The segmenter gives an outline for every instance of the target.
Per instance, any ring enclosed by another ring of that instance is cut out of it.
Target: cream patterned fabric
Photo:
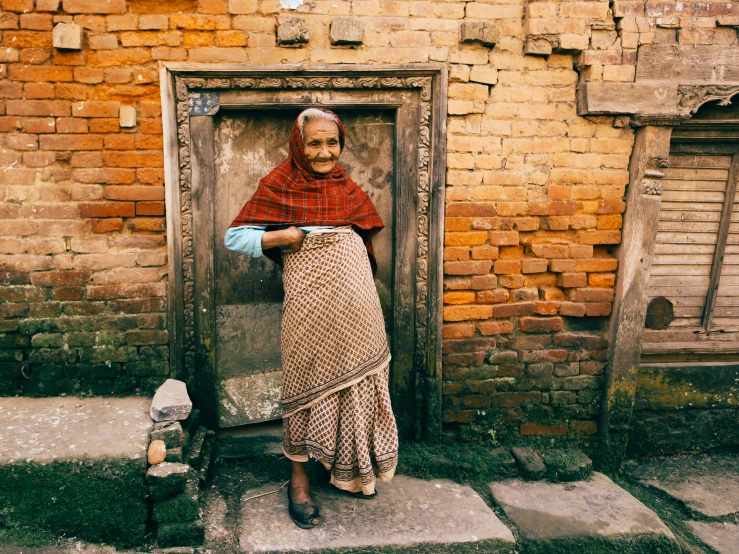
[[[368,494],[374,492],[376,473],[384,482],[392,479],[397,462],[398,438],[388,390],[388,365],[390,358],[382,313],[365,248],[361,238],[348,227],[315,231],[307,235],[300,251],[285,255],[283,279],[285,290],[282,330],[284,451],[287,457],[303,463],[313,456],[331,471],[331,482],[340,489]]]

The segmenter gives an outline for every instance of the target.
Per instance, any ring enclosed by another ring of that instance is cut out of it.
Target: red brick
[[[0,132],[6,133],[7,132],[12,132],[21,129],[23,126],[23,119],[19,117],[0,117]]]
[[[28,152],[23,155],[23,163],[28,167],[45,167],[54,164],[56,160],[53,152]]]
[[[498,278],[498,282],[500,286],[511,289],[520,288],[524,286],[525,282],[525,277],[520,274],[507,274],[505,275],[501,274]]]
[[[491,261],[488,260],[484,261],[475,261],[453,262],[444,262],[444,273],[448,275],[463,275],[484,274],[488,273],[492,265]]]
[[[468,288],[472,290],[489,290],[497,288],[497,277],[493,274],[486,274],[484,275],[476,275],[471,278],[470,283]]]
[[[561,317],[521,317],[519,320],[520,329],[524,332],[529,333],[548,333],[561,331],[563,328],[563,321]]]
[[[567,434],[568,429],[566,425],[556,425],[558,424],[545,425],[527,422],[528,423],[522,423],[520,427],[520,433],[525,436],[536,435],[559,436]]]
[[[585,287],[587,284],[587,275],[584,273],[560,273],[558,281],[558,286],[565,288],[570,288]]]
[[[68,116],[70,113],[70,106],[69,102],[60,100],[48,101],[50,100],[8,100],[6,104],[6,111],[8,115],[39,116]]]
[[[586,302],[586,316],[605,316],[610,315],[612,307],[611,302]]]
[[[85,67],[76,67],[73,71],[74,80],[81,83],[90,84],[95,84],[103,82],[104,77],[104,73],[102,69],[98,69]]]
[[[561,302],[559,311],[560,315],[565,316],[583,317],[586,313],[586,307],[584,303],[565,302]]]
[[[164,231],[166,227],[164,218],[150,217],[135,217],[135,218],[127,220],[126,224],[129,229],[134,232],[150,231],[151,232],[159,232]]]
[[[22,98],[23,94],[23,86],[21,83],[17,83],[4,81],[0,81],[0,98]],[[30,96],[27,98],[31,98],[34,96]]]
[[[79,205],[80,211],[80,216],[84,218],[126,217],[133,217],[135,214],[135,202],[95,202],[93,203],[82,203]]]
[[[45,134],[46,133],[53,133],[56,131],[55,124],[55,120],[52,118],[41,118],[39,119],[30,119],[26,120],[25,128],[26,132],[31,133]]]
[[[578,288],[570,292],[570,300],[578,302],[612,302],[615,295],[615,290],[608,288]]]
[[[38,149],[38,135],[32,134],[18,134],[9,135],[6,139],[6,145],[9,149],[27,151]]]
[[[164,160],[162,151],[137,151],[135,152],[105,152],[103,155],[104,164],[109,167],[163,167]]]
[[[102,136],[96,135],[67,134],[58,134],[54,135],[40,136],[40,147],[44,150],[63,150],[67,151],[76,150],[101,150],[103,146]]]
[[[447,205],[446,212],[447,216],[474,217],[496,216],[496,212],[495,203],[475,202],[455,202]]]
[[[596,361],[583,361],[579,363],[579,370],[580,374],[585,375],[596,375],[601,374],[604,364]]]
[[[507,289],[501,288],[503,289],[485,290],[481,290],[476,293],[476,302],[483,304],[502,303],[508,301],[510,294]]]
[[[511,407],[521,406],[524,402],[528,402],[536,404],[541,404],[541,392],[517,392],[515,393],[497,393],[492,398],[492,406],[496,408]]]
[[[453,423],[472,423],[474,420],[474,410],[464,410],[457,412],[451,412],[445,411],[442,415],[444,422]]]
[[[126,333],[126,340],[129,345],[144,345],[161,344],[163,345],[168,343],[168,331],[146,330],[133,330]]]
[[[86,58],[85,51],[70,51],[54,50],[53,59],[54,63],[58,66],[80,66],[86,64]]]
[[[67,133],[88,133],[88,120],[69,117],[57,119],[57,132],[62,134]]]
[[[592,435],[596,434],[598,429],[596,422],[592,421],[574,421],[574,420],[570,422],[570,430],[576,434],[585,435]]]
[[[104,139],[104,148],[107,150],[133,150],[135,146],[135,137],[130,134],[114,134],[112,135],[107,135]]]
[[[107,0],[107,2],[102,2],[99,0],[63,0],[64,12],[71,14],[124,14],[126,11],[126,0]]]
[[[30,275],[31,283],[37,286],[81,286],[87,284],[91,278],[91,273],[88,271],[49,271],[45,272],[35,272]]]
[[[496,305],[494,308],[494,318],[504,318],[529,315],[533,315],[535,306],[534,302],[522,302],[520,303],[516,303]]]
[[[618,260],[614,258],[594,258],[592,259],[585,259],[577,260],[576,265],[578,272],[585,272],[589,273],[594,272],[604,272],[615,271],[617,268]]]
[[[61,287],[57,287],[52,290],[52,300],[59,301],[78,301],[84,299],[85,288],[80,286],[63,286]]]
[[[75,83],[57,83],[54,88],[55,90],[55,97],[59,99],[74,100],[85,100],[88,96],[88,88],[86,85]]]
[[[507,334],[512,332],[514,328],[513,322],[509,321],[486,321],[477,323],[477,328],[481,334],[488,336],[488,335]]]
[[[564,350],[557,350],[551,349],[549,350],[524,350],[520,351],[519,356],[520,360],[524,362],[562,362],[567,360],[568,351]]]

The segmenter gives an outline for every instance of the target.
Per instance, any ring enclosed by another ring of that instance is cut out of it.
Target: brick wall
[[[518,434],[542,436],[593,436],[607,345],[603,330],[612,306],[616,265],[613,250],[619,243],[633,133],[624,117],[578,117],[576,101],[577,79],[634,81],[637,46],[653,42],[736,44],[737,4],[723,1],[685,2],[433,1],[313,0],[293,11],[280,9],[280,0],[4,0],[0,23],[0,248],[0,394],[121,393],[150,390],[168,375],[165,291],[167,286],[162,141],[158,76],[158,61],[265,63],[446,63],[450,71],[444,281],[444,428],[447,439],[483,436],[491,421]],[[364,25],[363,45],[355,48],[330,44],[329,24],[337,16],[359,19]],[[285,14],[301,16],[311,37],[307,45],[282,47],[276,41],[277,18]],[[82,51],[63,51],[52,47],[52,27],[60,22],[80,24],[86,30]],[[496,33],[495,47],[490,41],[461,42],[460,27],[467,21],[483,22]],[[136,108],[135,127],[121,127],[121,108]]]

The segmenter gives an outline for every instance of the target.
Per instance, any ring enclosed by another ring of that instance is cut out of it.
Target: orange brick
[[[39,119],[32,119],[26,120],[25,129],[26,133],[39,133],[37,134],[54,133],[56,130],[56,126],[54,118],[41,118]]]
[[[485,244],[487,240],[487,232],[481,231],[476,232],[449,232],[445,233],[445,245],[450,246],[472,246]]]
[[[571,200],[571,187],[567,186],[557,185],[550,185],[547,191],[548,197],[552,200]]]
[[[7,115],[38,116],[66,116],[70,115],[70,104],[68,101],[56,100],[8,100],[5,105]]]
[[[25,30],[4,30],[3,44],[7,47],[20,48],[47,48],[52,47],[52,35],[50,32]]]
[[[454,339],[473,338],[475,331],[475,324],[448,324],[443,326],[443,338],[448,339]]]
[[[598,230],[616,230],[621,229],[623,223],[621,214],[614,214],[612,215],[601,215],[597,217],[597,226],[596,224]]]
[[[94,118],[89,121],[89,128],[91,133],[111,133],[120,131],[120,126],[118,117],[114,119],[110,118]]]
[[[54,86],[50,83],[26,83],[24,87],[19,83],[6,82],[0,85],[0,96],[7,98],[19,98],[22,96],[21,92],[21,87],[26,99],[49,99],[54,98]],[[9,86],[17,87],[17,94],[9,94],[6,88]]]
[[[606,200],[600,199],[598,206],[598,215],[611,214],[622,214],[625,210],[625,202],[622,200]]]
[[[121,231],[123,227],[123,220],[120,218],[112,218],[108,219],[92,219],[92,231],[95,233],[105,233],[110,232]]]
[[[113,118],[118,117],[120,107],[120,103],[116,102],[90,101],[72,103],[72,115],[75,117],[88,117],[95,118],[99,117],[106,118]]]
[[[130,185],[128,186],[106,186],[104,194],[105,199],[131,201],[162,201],[164,197],[164,187],[140,186]],[[147,215],[162,215],[160,214],[144,214]]]
[[[133,152],[104,152],[103,159],[105,165],[111,167],[154,167],[159,168],[164,166],[163,153],[159,151],[137,151]]]
[[[444,304],[471,304],[475,302],[475,293],[470,291],[456,291],[444,293],[443,300]]]
[[[611,314],[612,304],[609,302],[586,302],[586,316],[606,316]]]
[[[122,66],[127,65],[142,65],[151,61],[151,54],[149,48],[127,48],[115,50],[105,50],[89,51],[87,63],[91,67],[98,68]]]
[[[615,284],[615,274],[605,273],[592,273],[588,275],[588,286],[593,287],[613,287]]]
[[[55,97],[59,99],[74,100],[84,100],[88,98],[88,88],[86,85],[77,83],[57,83],[55,86]]]
[[[494,274],[516,274],[521,272],[521,260],[499,260],[495,262],[494,269]]]
[[[536,301],[535,304],[535,313],[541,315],[556,315],[559,309],[560,303],[556,301]]]
[[[548,265],[547,260],[539,259],[526,258],[522,260],[522,273],[526,274],[539,273],[543,273],[547,271]]]
[[[496,216],[496,212],[495,203],[475,202],[456,202],[447,205],[446,212],[447,216],[476,217]]]
[[[576,263],[576,272],[604,272],[615,271],[617,268],[618,260],[614,258],[594,258],[592,259],[588,259],[578,260]]]
[[[443,309],[443,317],[444,321],[459,321],[472,320],[491,319],[493,311],[493,306],[469,305],[463,306],[445,306]]]
[[[562,290],[558,288],[554,287],[546,287],[541,289],[541,294],[542,298],[546,301],[563,299],[565,296]]]
[[[525,283],[525,277],[520,274],[507,274],[503,275],[499,275],[498,280],[500,286],[511,289],[514,289],[523,287]]]
[[[465,261],[470,259],[470,251],[469,247],[444,247],[444,261]]]
[[[476,246],[472,248],[472,260],[494,260],[498,259],[499,255],[499,251],[497,247],[486,245],[481,246]]]
[[[445,231],[455,231],[460,232],[469,231],[471,228],[472,218],[460,217],[446,217],[444,223]]]
[[[126,224],[129,229],[133,232],[149,231],[154,232],[160,232],[165,230],[165,218],[149,217],[136,217],[127,220]]]
[[[490,231],[488,234],[488,239],[491,244],[496,246],[513,245],[519,245],[519,233],[516,231]]]
[[[602,244],[620,244],[621,240],[621,235],[620,231],[605,230],[603,231],[582,231],[578,232],[578,239],[581,244],[597,245]]]

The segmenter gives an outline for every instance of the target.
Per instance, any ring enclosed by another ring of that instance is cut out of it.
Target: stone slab
[[[702,541],[708,545],[719,554],[739,554],[739,525],[731,523],[689,521],[688,524],[694,534]]]
[[[0,428],[0,466],[24,460],[44,463],[56,461],[119,459],[138,459],[146,456],[152,422],[148,414],[149,399],[134,397],[122,398],[88,398],[66,397],[38,398],[0,397],[0,421],[4,422]]]
[[[516,526],[522,538],[543,541],[581,537],[606,538],[626,538],[641,535],[649,535],[674,539],[673,535],[656,514],[604,475],[595,472],[590,480],[574,483],[531,482],[515,479],[489,484],[490,489],[496,502]]]
[[[287,515],[287,498],[285,488],[281,489],[276,499],[271,495],[256,498],[252,497],[278,488],[279,484],[246,491],[242,497],[239,548],[242,553],[265,552],[303,552],[313,550],[328,551],[345,548],[359,549],[406,548],[412,551],[422,545],[467,544],[474,550],[483,547],[485,552],[510,551],[514,543],[513,535],[473,489],[445,480],[426,481],[405,476],[396,476],[391,483],[378,483],[378,497],[373,500],[354,499],[334,488],[313,487],[314,500],[321,506],[323,522],[311,531],[303,530],[294,525]]]
[[[691,510],[708,517],[721,517],[739,513],[739,456],[730,454],[701,454],[696,455],[655,458],[629,462],[624,466],[624,470],[639,479],[641,483],[664,492]]]

